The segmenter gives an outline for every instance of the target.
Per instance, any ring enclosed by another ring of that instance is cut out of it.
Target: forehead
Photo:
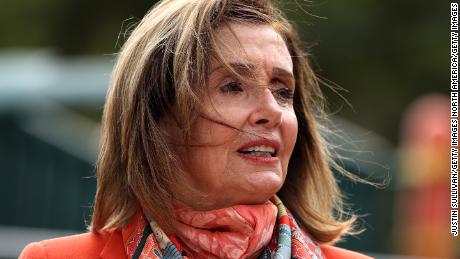
[[[293,67],[292,60],[286,45],[282,37],[269,25],[246,24],[238,23],[229,23],[227,26],[223,26],[217,30],[217,43],[216,50],[228,63],[245,63],[253,65],[257,67],[261,66],[268,67],[277,67],[292,72]],[[211,64],[211,68],[220,65],[214,60]]]

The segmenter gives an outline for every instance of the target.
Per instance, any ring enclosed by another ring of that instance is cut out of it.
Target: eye
[[[278,87],[273,91],[273,95],[277,98],[284,102],[290,102],[293,100],[294,96],[294,90],[290,89],[289,87],[285,86],[285,84],[281,82],[277,82],[275,85]]]
[[[219,90],[223,93],[235,93],[241,92],[243,91],[242,86],[240,82],[233,81],[231,82],[226,84],[220,87]]]
[[[275,91],[274,94],[281,99],[286,100],[292,100],[294,96],[294,95],[293,91],[288,88],[283,88]]]

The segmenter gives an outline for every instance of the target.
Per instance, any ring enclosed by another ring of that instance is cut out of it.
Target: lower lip
[[[273,164],[278,162],[279,160],[279,158],[277,157],[260,157],[248,154],[238,153],[239,156],[245,159],[247,159],[258,163],[269,164]]]

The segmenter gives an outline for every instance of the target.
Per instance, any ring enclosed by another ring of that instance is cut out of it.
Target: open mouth
[[[258,146],[253,146],[251,147],[238,150],[238,152],[242,154],[251,155],[257,157],[261,157],[265,158],[272,157],[276,157],[276,151],[274,147],[273,147],[262,145]]]

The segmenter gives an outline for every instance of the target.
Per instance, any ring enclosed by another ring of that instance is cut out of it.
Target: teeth
[[[253,155],[259,157],[272,157],[272,154],[268,152],[264,152],[252,151],[254,152],[249,152]]]
[[[240,151],[245,152],[268,152],[273,155],[274,153],[275,155],[275,149],[272,147],[262,145],[260,146],[255,146],[245,149],[240,150]]]

